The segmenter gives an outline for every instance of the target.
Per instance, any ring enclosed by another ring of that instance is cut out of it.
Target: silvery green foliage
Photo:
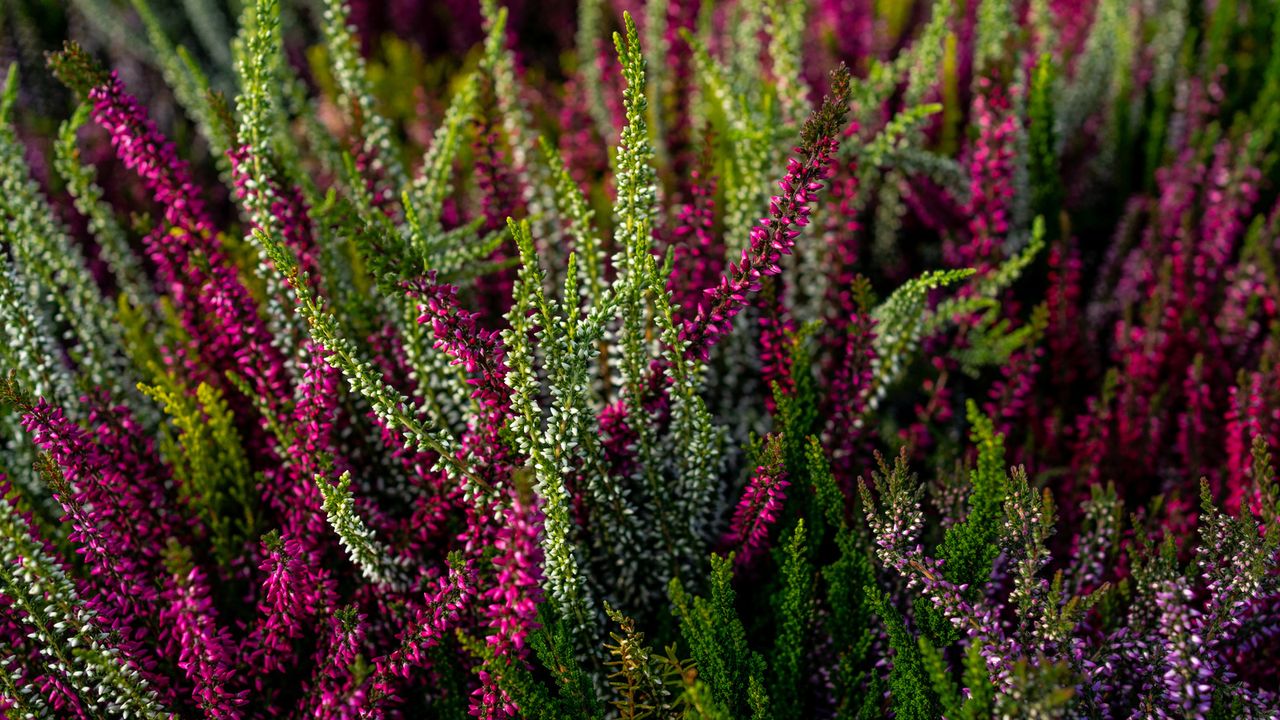
[[[406,187],[408,178],[389,123],[376,109],[362,56],[348,18],[349,10],[344,0],[325,0],[322,27],[331,59],[335,79],[342,94],[341,99],[344,106],[358,108],[362,124],[363,152],[369,156],[371,170],[382,178],[389,187],[398,190]]]
[[[942,0],[933,4],[930,10],[930,20],[912,47],[912,55],[903,102],[906,107],[913,107],[926,99],[926,93],[936,84],[938,75],[941,69],[948,24],[952,14],[952,0]]]
[[[39,314],[41,308],[50,308],[55,326],[68,328],[68,338],[75,341],[70,355],[87,387],[107,387],[116,399],[134,395],[132,371],[123,360],[119,327],[86,267],[78,246],[72,243],[27,171],[22,148],[12,128],[5,122],[0,127],[0,216],[4,221],[0,226],[0,238],[12,257],[13,269],[9,275],[14,281],[24,275],[29,282],[8,286],[19,294],[6,303],[14,315],[13,326],[6,322],[9,332],[21,335],[33,331],[39,337],[42,320]],[[43,345],[38,342],[29,346],[12,346],[11,352],[28,352]],[[59,353],[50,353],[43,365],[56,365]],[[20,303],[21,294],[25,294],[26,312],[10,303]],[[15,74],[10,72],[10,87],[15,81]]]
[[[603,73],[599,63],[599,54],[605,39],[605,11],[606,3],[602,0],[584,0],[578,4],[578,20],[575,38],[576,58],[588,100],[587,108],[596,124],[596,130],[601,138],[610,138],[616,132],[605,99]]]
[[[316,475],[315,480],[323,498],[323,507],[326,517],[351,561],[359,567],[363,576],[372,582],[402,589],[407,585],[404,564],[399,558],[393,557],[388,548],[376,538],[374,531],[358,516],[350,488],[351,480],[350,471],[344,471],[335,483],[323,475]]]
[[[528,457],[534,474],[534,490],[543,502],[544,530],[540,538],[545,557],[544,586],[560,615],[570,623],[579,641],[586,647],[586,638],[594,637],[598,617],[587,586],[580,556],[573,539],[573,521],[570,515],[570,498],[563,480],[573,468],[572,459],[564,451],[571,448],[551,443],[562,438],[580,410],[571,404],[552,407],[550,422],[546,423],[539,399],[541,394],[533,364],[533,353],[528,340],[532,334],[551,344],[561,340],[553,312],[542,290],[543,275],[536,258],[527,225],[511,223],[511,231],[520,250],[522,266],[511,312],[508,317],[510,328],[502,333],[507,349],[507,384],[513,389],[512,404],[515,415],[509,422],[520,452]],[[586,389],[577,378],[572,378],[568,396],[558,399],[571,402]],[[594,343],[587,337],[589,349]]]
[[[278,89],[283,82],[282,61],[283,49],[280,36],[280,9],[278,0],[257,0],[254,6],[245,10],[241,32],[241,51],[238,55],[236,69],[242,91],[236,102],[240,123],[237,140],[243,150],[245,202],[250,221],[264,232],[278,236],[284,230],[273,208],[280,188],[292,185],[292,177],[302,174],[293,168],[287,174],[284,161],[275,148],[290,146],[283,141],[287,119],[278,97]],[[255,267],[257,276],[266,284],[267,325],[283,347],[286,357],[297,357],[305,331],[287,306],[291,298],[287,284],[268,264],[265,249],[255,243],[259,261]],[[259,236],[250,232],[250,242]]]
[[[408,398],[387,384],[372,363],[362,357],[355,344],[342,334],[337,319],[307,285],[306,276],[300,273],[296,257],[280,240],[255,229],[255,234],[275,266],[285,277],[297,296],[299,312],[307,322],[312,340],[324,348],[326,362],[343,373],[353,391],[367,399],[378,419],[388,427],[402,432],[409,448],[427,448],[439,454],[439,465],[454,477],[479,482],[475,474],[455,457],[457,441],[445,430],[430,427],[415,416]],[[471,496],[480,488],[464,481],[465,494]]]
[[[580,299],[585,307],[591,307],[604,294],[605,280],[606,255],[599,232],[594,226],[594,212],[580,188],[570,175],[562,157],[544,138],[540,138],[540,144],[554,181],[556,204],[559,215],[567,221],[566,234],[577,258],[575,262],[578,278],[576,285]]]
[[[466,126],[477,115],[478,76],[473,72],[465,75],[456,90],[424,157],[422,168],[412,182],[411,190],[406,197],[406,209],[412,214],[414,231],[411,241],[418,244],[427,244],[444,230],[440,224],[444,200],[450,193],[452,186],[453,163],[463,145]],[[503,23],[499,22],[495,24],[497,35],[501,36]],[[431,252],[428,248],[423,248],[425,255]]]
[[[1065,83],[1061,93],[1062,99],[1058,107],[1056,132],[1060,153],[1068,139],[1076,134],[1086,119],[1099,107],[1115,98],[1116,83],[1129,79],[1122,76],[1124,64],[1118,61],[1128,59],[1124,52],[1131,49],[1129,17],[1134,7],[1122,0],[1100,0],[1096,11],[1096,18],[1090,28],[1083,54],[1078,61],[1073,80]]]
[[[58,342],[51,329],[49,319],[43,311],[43,304],[34,306],[29,302],[27,290],[33,282],[4,257],[0,255],[0,324],[4,328],[6,342],[0,348],[9,366],[17,371],[19,382],[33,394],[64,404],[63,407],[76,407],[77,394],[73,374],[59,359],[60,353]]]
[[[230,167],[226,154],[232,145],[231,129],[222,122],[212,101],[214,86],[186,48],[173,45],[149,0],[130,0],[143,23],[154,57],[154,61],[177,100],[196,125],[209,147],[210,154],[223,176],[228,178]],[[225,84],[219,89],[228,90]]]
[[[799,2],[788,2],[784,0],[769,0],[765,8],[769,29],[768,53],[771,60],[771,70],[776,86],[775,91],[782,106],[783,114],[793,126],[800,127],[809,111],[811,104],[808,85],[803,80],[803,47],[807,4]]]
[[[533,230],[547,240],[540,250],[551,260],[559,261],[562,256],[557,251],[557,244],[549,241],[556,217],[556,206],[551,179],[551,169],[541,164],[539,154],[533,150],[536,136],[532,115],[518,82],[515,56],[509,47],[505,31],[507,10],[499,7],[496,0],[482,0],[481,5],[486,37],[480,70],[489,76],[492,82],[496,108],[510,149],[512,167],[518,180],[522,199],[528,210]]]
[[[926,301],[931,291],[952,285],[974,275],[975,271],[970,269],[930,271],[901,285],[872,312],[876,323],[876,334],[872,344],[877,354],[873,362],[873,381],[867,392],[868,411],[873,411],[885,397],[889,386],[901,376],[926,328]]]
[[[1012,0],[978,0],[974,63],[974,75],[975,79],[983,76],[988,66],[1006,55],[1009,47],[1007,42],[1012,32],[1016,27]]]

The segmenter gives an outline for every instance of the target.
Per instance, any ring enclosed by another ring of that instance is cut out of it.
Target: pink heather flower
[[[700,300],[700,289],[711,286],[723,270],[724,248],[714,235],[716,179],[712,176],[703,182],[701,172],[693,170],[689,184],[691,200],[681,206],[673,233],[675,262],[671,276],[668,280],[667,289],[672,293],[673,301],[688,313],[696,309]]]
[[[1083,354],[1083,323],[1080,313],[1082,263],[1078,251],[1056,245],[1048,251],[1048,283],[1047,300],[1048,322],[1045,332],[1052,378],[1060,387],[1071,387],[1082,369],[1090,366]]]
[[[1007,96],[987,78],[980,78],[979,91],[974,97],[972,112],[978,135],[967,152],[966,163],[970,180],[970,197],[963,210],[968,220],[969,239],[964,245],[950,249],[947,260],[952,267],[988,268],[997,261],[1000,250],[999,244],[1008,232],[1009,209],[1014,195],[1014,164],[1018,131],[1016,114],[1010,110]]]
[[[173,144],[161,135],[136,99],[128,94],[114,72],[106,81],[88,92],[94,104],[93,117],[109,134],[120,160],[141,177],[172,229],[158,228],[145,238],[148,253],[159,269],[160,277],[180,312],[185,327],[209,374],[195,377],[221,384],[223,371],[236,370],[270,405],[286,397],[283,361],[246,287],[240,282],[234,263],[226,257],[186,164],[177,156]]]
[[[771,527],[777,520],[786,497],[785,490],[790,484],[783,466],[781,435],[771,434],[764,439],[761,461],[747,484],[733,514],[726,542],[737,550],[736,563],[739,567],[746,567],[766,545]]]
[[[357,713],[356,708],[364,701],[364,689],[355,687],[352,670],[365,642],[367,619],[365,615],[357,613],[353,607],[347,607],[328,617],[326,636],[315,656],[315,670],[303,705],[309,709],[304,717],[327,718],[355,718]]]
[[[846,327],[857,310],[853,293],[855,274],[858,258],[858,241],[863,227],[858,219],[859,189],[858,163],[856,158],[843,163],[833,157],[829,174],[831,178],[831,200],[835,210],[825,214],[824,238],[828,247],[827,266],[824,270],[827,278],[825,304],[830,314],[827,319],[835,332],[824,334],[824,338],[831,338],[827,345],[841,345],[839,331]],[[859,126],[856,120],[845,129],[845,138],[856,138]]]
[[[301,269],[308,274],[309,282],[314,285],[320,279],[315,255],[316,247],[309,220],[310,209],[299,187],[284,189],[276,185],[275,180],[270,180],[265,192],[271,198],[270,213],[275,218],[284,243],[290,247],[298,258]],[[231,165],[233,180],[237,196],[242,203],[248,204],[255,201],[264,190],[252,184],[249,172],[244,165],[251,150],[248,145],[226,152]]]
[[[687,354],[708,360],[711,347],[732,328],[732,319],[746,305],[748,292],[759,292],[762,276],[779,275],[781,255],[790,254],[801,229],[809,223],[810,203],[823,187],[823,181],[830,173],[831,160],[837,147],[836,137],[844,132],[849,101],[848,71],[833,72],[833,94],[825,97],[821,106],[806,122],[801,134],[802,142],[788,162],[788,171],[779,183],[781,194],[771,197],[769,215],[750,230],[750,240],[738,263],[732,263],[718,285],[704,290],[706,297],[693,318],[685,320],[679,338],[687,344]]]
[[[541,583],[542,551],[537,539],[542,526],[542,514],[535,503],[527,503],[515,498],[506,516],[506,524],[497,531],[492,546],[498,551],[493,561],[497,574],[489,588],[481,594],[481,600],[488,603],[481,611],[493,632],[486,638],[500,662],[523,662],[528,652],[525,642],[529,632],[537,628],[537,605],[542,600]],[[481,668],[479,674],[482,684],[471,695],[471,714],[475,717],[490,720],[518,717],[518,707],[496,683],[491,673]]]
[[[612,475],[622,477],[630,477],[636,470],[636,458],[635,447],[638,439],[634,430],[628,423],[628,413],[625,403],[620,401],[606,406],[600,411],[598,420],[604,454]]]
[[[292,412],[293,443],[282,451],[289,459],[288,466],[269,483],[264,483],[264,501],[280,513],[282,534],[298,539],[307,555],[314,554],[320,546],[321,539],[329,537],[327,525],[321,510],[322,499],[314,480],[316,474],[325,471],[317,459],[325,457],[336,458],[334,421],[338,410],[339,390],[339,371],[324,360],[323,350],[317,345],[308,343],[298,367],[301,377],[298,387],[298,397]]]
[[[1204,189],[1204,208],[1200,231],[1202,239],[1197,248],[1206,255],[1206,275],[1198,276],[1206,290],[1221,278],[1231,262],[1236,243],[1243,235],[1259,196],[1262,179],[1260,170],[1252,164],[1248,150],[1251,136],[1247,134],[1235,142],[1221,139],[1215,148],[1213,163],[1208,172],[1207,185]]]
[[[828,388],[831,408],[824,438],[832,454],[832,463],[838,477],[848,478],[852,476],[859,443],[863,436],[863,414],[866,409],[867,396],[874,378],[873,365],[876,355],[873,343],[875,323],[869,308],[861,308],[851,314],[843,331],[843,340]]]
[[[524,214],[519,181],[511,168],[511,161],[504,157],[503,147],[499,133],[492,131],[486,124],[477,135],[473,147],[476,162],[474,171],[481,202],[481,209],[484,219],[484,229],[491,232],[505,230],[507,217],[518,217]],[[478,296],[485,300],[483,318],[490,327],[501,323],[505,314],[509,309],[516,272],[513,267],[477,277],[476,286]],[[499,246],[487,260],[497,263],[508,259],[508,253],[504,246]]]
[[[156,635],[161,623],[157,615],[158,591],[152,579],[161,568],[159,553],[169,536],[169,524],[160,514],[157,495],[164,497],[159,485],[168,476],[129,453],[133,448],[113,447],[116,452],[109,454],[85,431],[67,419],[60,408],[52,408],[40,400],[25,409],[22,422],[36,446],[46,451],[63,474],[52,486],[53,496],[62,507],[71,526],[69,537],[89,569],[87,601],[107,629],[118,631],[124,653],[138,660],[143,674],[161,689],[167,685],[154,675],[156,655],[142,640]],[[101,409],[90,417],[101,421]],[[111,439],[110,430],[103,426],[103,435]]]
[[[497,654],[523,657],[526,653],[525,639],[530,631],[537,628],[537,606],[542,597],[541,586],[542,551],[537,539],[542,526],[542,514],[535,502],[526,502],[517,498],[513,500],[504,525],[498,530],[493,546],[498,552],[493,561],[497,574],[491,586],[482,593],[481,599],[489,603],[483,610],[495,632],[488,637],[489,644],[493,645]]]
[[[89,99],[94,103],[93,117],[108,133],[121,161],[140,176],[162,210],[165,218],[171,225],[193,231],[212,232],[213,226],[185,161],[179,158],[172,143],[162,136],[136,99],[127,93],[116,73],[112,72],[105,83],[89,90]]]
[[[1206,453],[1212,450],[1206,441],[1211,437],[1208,422],[1214,414],[1215,404],[1211,385],[1206,380],[1203,362],[1194,362],[1187,367],[1186,376],[1182,384],[1182,391],[1187,403],[1186,410],[1178,414],[1177,438],[1175,444],[1183,467],[1189,475],[1208,475],[1212,486],[1217,487],[1221,482],[1218,468],[1208,466]]]
[[[451,365],[461,365],[470,376],[466,382],[475,388],[471,396],[480,407],[479,415],[470,425],[462,440],[462,453],[479,460],[482,477],[491,488],[502,482],[508,470],[509,452],[499,433],[506,422],[512,390],[506,384],[505,348],[497,331],[477,327],[478,313],[470,313],[458,307],[455,286],[435,283],[435,274],[431,273],[425,278],[406,284],[410,293],[419,298],[420,324],[429,325],[435,338],[434,347],[452,357]]]
[[[761,290],[761,277],[781,273],[780,261],[782,254],[790,254],[801,228],[809,223],[811,195],[823,187],[821,180],[827,176],[829,162],[837,144],[829,137],[817,138],[813,148],[796,148],[803,157],[790,159],[786,176],[778,183],[783,193],[770,199],[770,217],[762,219],[751,231],[749,247],[743,250],[739,263],[730,263],[728,271],[717,286],[705,290],[706,299],[700,303],[695,317],[685,321],[680,336],[688,345],[688,353],[708,360],[710,349],[720,337],[732,330],[732,319],[747,303],[747,293]]]
[[[575,74],[566,81],[563,103],[558,112],[560,126],[566,130],[561,134],[558,149],[574,181],[585,188],[598,177],[607,172],[609,165],[609,143],[601,139],[591,113],[581,74]]]
[[[755,304],[759,311],[758,319],[759,333],[758,342],[762,381],[771,388],[775,383],[783,394],[789,394],[793,389],[788,346],[790,337],[795,331],[795,324],[782,298],[781,279],[773,278],[762,293],[757,295]],[[776,399],[771,392],[766,399],[766,405],[771,413],[776,406]]]
[[[193,700],[209,717],[233,720],[243,717],[241,709],[248,701],[248,690],[229,691],[228,687],[235,678],[234,646],[229,630],[217,625],[217,613],[210,598],[210,587],[204,572],[198,567],[193,567],[189,572],[168,576],[163,594],[168,604],[162,611],[163,620],[179,647],[178,666],[195,686]]]
[[[700,5],[699,0],[669,0],[663,41],[668,49],[664,64],[670,85],[674,108],[689,107],[695,86],[693,74],[693,53],[684,36],[684,32],[695,33]],[[667,148],[672,160],[672,174],[679,179],[692,177],[691,188],[696,190],[698,178],[690,173],[695,160],[691,139],[693,135],[691,125],[692,113],[678,111],[667,114],[666,136]]]
[[[316,564],[314,557],[308,557],[301,542],[295,537],[268,536],[263,543],[264,558],[259,569],[265,575],[259,607],[259,619],[249,643],[255,647],[254,665],[266,673],[287,670],[297,662],[296,642],[305,637],[322,612],[332,608],[336,601],[336,582],[327,569]]]
[[[395,650],[374,660],[375,669],[367,683],[369,688],[368,701],[361,710],[361,718],[385,718],[386,704],[397,701],[396,688],[399,680],[407,679],[425,664],[425,651],[439,643],[442,638],[458,624],[463,613],[476,595],[475,573],[470,560],[450,562],[447,575],[436,580],[434,593],[425,594],[423,602],[411,602],[409,611],[412,618],[405,629],[399,633],[400,646]]]
[[[983,404],[983,412],[994,420],[996,433],[1010,436],[1016,428],[1031,425],[1027,422],[1036,410],[1033,394],[1035,381],[1040,372],[1043,351],[1038,345],[1015,351],[1000,369],[1001,378],[994,382],[988,393],[989,400]]]
[[[1267,379],[1262,372],[1252,372],[1243,375],[1240,384],[1229,388],[1229,406],[1226,414],[1225,445],[1226,454],[1225,473],[1225,488],[1219,488],[1220,492],[1225,490],[1224,504],[1226,512],[1233,513],[1243,510],[1244,502],[1254,500],[1246,494],[1252,494],[1253,485],[1250,481],[1252,464],[1251,445],[1254,437],[1263,437],[1271,447],[1276,447],[1275,438],[1268,437],[1268,425],[1273,426],[1280,418],[1280,407],[1275,407],[1269,412],[1273,416],[1268,423],[1268,410],[1264,395],[1264,383]]]

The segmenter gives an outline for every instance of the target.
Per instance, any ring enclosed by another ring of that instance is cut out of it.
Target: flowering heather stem
[[[172,143],[161,135],[136,99],[127,93],[115,72],[87,92],[94,105],[93,117],[108,133],[121,161],[141,177],[172,228],[167,232],[159,228],[147,237],[148,253],[160,271],[160,278],[182,313],[184,326],[209,370],[216,374],[232,369],[247,379],[269,406],[284,395],[284,363],[233,264],[226,256],[185,161],[178,158]]]
[[[699,306],[696,316],[686,321],[679,337],[687,344],[687,354],[706,360],[712,347],[720,337],[732,330],[731,320],[745,305],[747,292],[759,291],[761,275],[775,275],[781,272],[780,256],[790,252],[800,234],[799,228],[808,224],[812,201],[821,189],[846,121],[850,95],[848,71],[842,68],[833,72],[831,94],[825,97],[822,104],[806,122],[801,134],[801,143],[788,163],[787,175],[778,183],[783,193],[770,199],[770,216],[752,228],[749,247],[743,250],[740,262],[730,264],[728,272],[716,287],[704,290],[707,297]]]
[[[780,435],[771,435],[763,440],[760,459],[734,511],[730,525],[729,538],[737,550],[736,561],[739,566],[748,566],[759,552],[764,549],[772,526],[777,520],[786,497],[786,488],[790,485],[784,468],[782,455],[783,443]]]

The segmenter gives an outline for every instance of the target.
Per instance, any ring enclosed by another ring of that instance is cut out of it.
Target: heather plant
[[[982,0],[447,2],[73,0],[67,7],[17,0],[0,5],[0,319],[0,709],[13,718],[745,718],[1280,717],[1280,495],[1273,456],[1280,450],[1280,9],[1265,0]]]

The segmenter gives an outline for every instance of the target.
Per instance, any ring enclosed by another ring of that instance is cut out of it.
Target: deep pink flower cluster
[[[688,353],[707,360],[711,348],[719,338],[732,330],[731,320],[745,307],[749,293],[760,291],[762,277],[781,273],[780,256],[791,253],[801,228],[809,224],[811,195],[822,189],[836,143],[829,137],[821,137],[810,147],[796,149],[803,157],[789,159],[787,174],[779,183],[782,193],[770,200],[770,216],[761,220],[751,231],[749,247],[743,250],[739,263],[732,262],[717,286],[705,290],[706,299],[699,304],[696,316],[685,321],[680,338],[688,344]]]
[[[226,256],[186,162],[178,158],[172,143],[161,135],[138,101],[126,92],[115,72],[103,84],[89,90],[95,121],[106,129],[121,161],[140,176],[170,227],[158,225],[146,236],[147,252],[159,270],[159,277],[183,319],[183,327],[191,337],[190,347],[178,351],[187,366],[185,370],[196,377],[222,386],[221,373],[232,370],[240,374],[268,404],[286,396],[283,360],[256,308],[256,304],[237,274],[236,265]]]
[[[736,551],[736,562],[741,566],[750,565],[757,555],[767,546],[771,529],[780,516],[783,503],[786,499],[786,490],[790,484],[783,462],[781,450],[782,438],[775,435],[764,439],[761,451],[763,456],[747,484],[732,516],[729,533],[724,542]]]

